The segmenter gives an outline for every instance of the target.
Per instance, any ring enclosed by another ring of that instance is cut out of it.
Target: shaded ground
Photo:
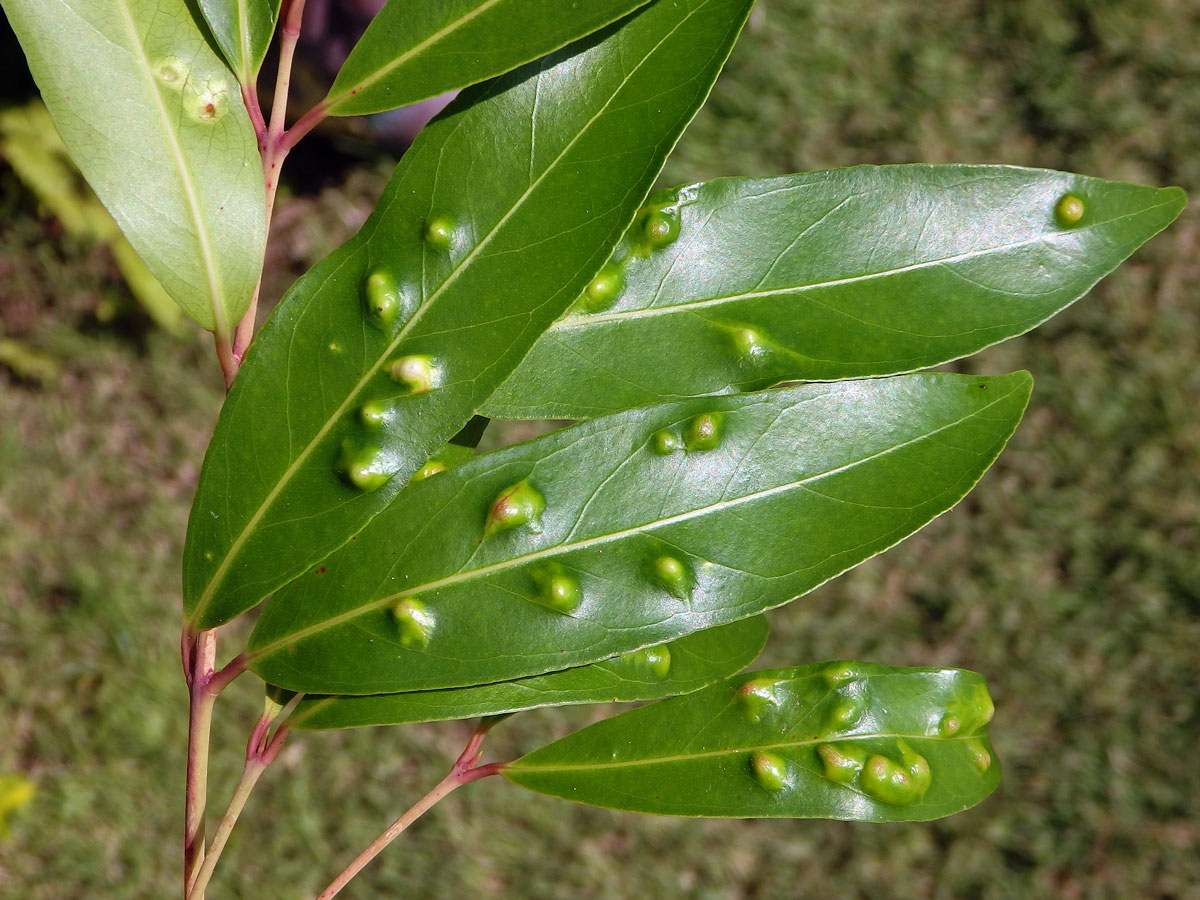
[[[996,746],[1007,768],[999,793],[976,809],[934,825],[859,826],[802,821],[704,822],[610,814],[531,795],[487,781],[452,796],[344,896],[568,898],[1200,898],[1200,770],[1193,761],[1200,724],[1200,417],[1200,216],[1195,209],[1082,302],[1039,331],[966,362],[971,371],[1033,370],[1038,382],[1029,415],[1007,453],[966,502],[902,546],[776,614],[765,665],[839,657],[972,667],[988,675],[997,703]],[[0,171],[0,308],[4,333],[61,360],[58,379],[0,375],[0,773],[23,771],[40,786],[34,806],[0,847],[0,898],[172,896],[179,862],[185,693],[177,664],[178,565],[190,494],[221,396],[208,344],[161,334],[126,303],[107,254],[65,241],[3,167]],[[1034,164],[1200,190],[1200,11],[1187,0],[1007,0],[1003,3],[768,0],[669,168],[667,183],[725,174],[767,174],[865,162],[980,161]],[[344,861],[442,773],[466,736],[465,725],[444,724],[297,739],[252,800],[211,897],[309,898]],[[385,170],[369,165],[346,184],[298,198],[279,215],[268,293],[277,296],[295,274],[361,223]],[[219,716],[213,802],[223,806],[258,698],[249,678],[231,688]],[[506,757],[605,711],[524,713],[496,731],[492,751]]]

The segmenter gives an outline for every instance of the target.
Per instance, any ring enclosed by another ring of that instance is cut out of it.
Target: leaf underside
[[[289,689],[323,693],[360,694],[466,686],[560,670],[669,640],[780,605],[903,539],[957,502],[985,472],[1013,431],[1029,398],[1030,377],[1019,373],[994,379],[932,374],[804,386],[646,407],[598,418],[474,460],[421,482],[342,548],[270,599],[251,638],[249,665],[267,681]],[[556,577],[573,582],[578,603],[564,611],[544,596],[544,585]],[[496,529],[496,509],[516,510],[508,528]],[[412,634],[413,601],[420,604],[421,635]]]
[[[41,94],[75,163],[142,259],[178,304],[204,328],[228,334],[248,306],[258,280],[265,241],[265,196],[257,141],[235,79],[205,41],[184,0],[62,0],[3,0],[4,9],[23,47]]]
[[[872,664],[837,662],[742,675],[692,694],[643,707],[597,723],[519,759],[502,770],[506,778],[519,785],[568,800],[615,809],[679,816],[761,817],[808,817],[877,822],[932,820],[973,806],[995,790],[1001,771],[986,732],[993,707],[982,678],[975,673],[951,669],[901,669]]]

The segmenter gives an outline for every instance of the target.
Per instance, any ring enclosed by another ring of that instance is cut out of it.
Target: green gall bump
[[[1068,228],[1076,226],[1082,221],[1085,211],[1085,206],[1082,198],[1072,193],[1068,193],[1063,195],[1057,203],[1054,212],[1056,220],[1061,227]]]
[[[823,773],[826,778],[838,783],[847,784],[851,783],[863,769],[865,760],[865,753],[859,748],[852,746],[840,748],[833,744],[822,744],[817,746],[817,752],[823,766]]]
[[[767,351],[766,343],[760,332],[747,327],[733,328],[730,335],[733,346],[738,356],[751,358],[764,356]]]
[[[545,509],[545,501],[543,495],[532,486],[526,479],[504,489],[492,503],[485,522],[484,531],[485,537],[506,531],[524,525],[532,526],[535,531],[540,530],[537,523]]]
[[[657,680],[662,681],[668,678],[671,665],[671,657],[669,649],[664,645],[644,648],[624,654],[619,658],[625,665],[634,669],[647,672]]]
[[[927,761],[913,751],[903,742],[899,742],[902,760],[899,764],[879,755],[873,756],[868,759],[860,777],[860,784],[864,792],[878,800],[895,805],[910,805],[919,801],[924,795],[931,783],[931,774]]]
[[[749,721],[753,723],[759,723],[765,714],[778,708],[781,703],[777,694],[778,679],[761,678],[748,680],[737,691],[737,701],[744,710]]]
[[[778,792],[787,787],[788,777],[788,769],[787,762],[781,757],[769,751],[756,751],[751,758],[751,768],[756,781],[765,789],[772,792]]]
[[[402,646],[413,648],[422,648],[427,645],[435,625],[435,619],[422,602],[414,598],[406,598],[396,603],[392,608],[392,615],[396,623]]]
[[[451,248],[453,243],[455,222],[450,216],[437,216],[428,220],[424,235],[425,241],[432,247],[441,251],[447,251]]]
[[[981,684],[973,684],[966,688],[959,697],[947,704],[945,714],[939,724],[937,733],[944,737],[960,734],[967,735],[975,733],[990,722],[994,714],[994,706],[985,686]]]
[[[612,305],[620,294],[624,286],[623,268],[619,265],[611,262],[606,264],[587,286],[579,301],[579,307],[587,312],[599,312],[608,308]]]
[[[699,415],[693,418],[685,428],[683,437],[685,446],[688,451],[709,451],[719,446],[722,440],[723,432],[723,415],[718,412]]]
[[[399,289],[393,277],[385,271],[380,270],[370,273],[365,282],[364,299],[368,317],[384,328],[388,328],[394,324],[401,310],[403,302]]]
[[[899,747],[903,764],[906,768],[912,781],[917,788],[922,798],[931,784],[932,778],[931,771],[927,760],[913,750],[906,742],[900,741]]]
[[[436,459],[430,459],[411,478],[411,482],[418,482],[444,471],[447,467],[444,461]]]
[[[658,249],[668,246],[678,238],[680,231],[680,218],[678,212],[660,209],[647,212],[642,225],[642,242],[651,249]]]
[[[691,592],[692,573],[688,565],[676,557],[668,556],[660,556],[653,561],[652,569],[655,579],[674,596],[680,599],[685,599]]]
[[[863,714],[863,708],[858,704],[848,699],[833,706],[830,710],[827,720],[828,727],[835,732],[847,729],[856,724]]]
[[[968,739],[965,744],[972,766],[983,775],[990,767],[992,759],[991,755],[982,742],[977,739]]]
[[[683,449],[684,445],[681,437],[672,431],[664,428],[654,432],[651,437],[650,444],[652,451],[659,455],[669,455]]]
[[[378,447],[360,447],[347,440],[342,446],[342,452],[335,466],[336,470],[348,484],[364,492],[374,491],[386,484],[394,473],[387,467],[384,455]]]
[[[583,599],[579,580],[564,567],[558,564],[553,564],[534,573],[534,580],[538,588],[539,598],[544,604],[559,612],[568,613],[577,609]]]
[[[406,387],[412,395],[426,393],[441,385],[441,371],[431,357],[422,355],[409,355],[394,360],[387,365],[386,370],[393,379]]]
[[[992,720],[995,711],[994,704],[986,688],[980,684],[976,692],[972,706],[973,722],[976,728],[986,725]]]
[[[863,790],[869,795],[879,800],[896,805],[909,805],[916,801],[916,791],[907,772],[903,768],[882,756],[873,756],[867,762],[862,775],[861,782]]]
[[[643,655],[645,667],[659,680],[664,680],[669,676],[671,664],[671,657],[669,649],[665,646],[644,648],[641,652]]]
[[[379,430],[385,425],[388,415],[388,409],[386,405],[381,403],[367,403],[362,406],[359,411],[359,418],[363,425],[374,430]]]
[[[830,686],[836,687],[858,678],[858,671],[852,664],[843,662],[835,662],[827,665],[821,671],[822,676]]]

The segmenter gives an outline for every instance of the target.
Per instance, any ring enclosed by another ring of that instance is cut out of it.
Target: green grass
[[[1195,765],[1200,653],[1200,215],[1192,210],[1090,296],[1038,331],[961,364],[972,372],[1029,368],[1038,380],[1028,417],[1004,457],[964,503],[907,543],[779,612],[763,666],[850,656],[897,664],[969,666],[989,677],[998,708],[993,730],[1006,775],[997,794],[972,811],[932,825],[861,826],[807,821],[707,822],[622,815],[573,806],[488,780],[454,794],[366,872],[344,897],[733,898],[1200,898],[1200,768]],[[0,306],[6,334],[63,359],[61,380],[44,384],[0,372],[0,773],[25,773],[40,791],[0,850],[0,897],[43,900],[177,896],[186,697],[178,666],[178,565],[189,500],[221,393],[208,344],[156,334],[134,312],[100,323],[94,312],[122,291],[103,253],[63,243],[1,168]],[[1189,0],[1017,0],[946,3],[766,0],[713,96],[669,165],[667,183],[723,174],[764,174],[867,162],[929,161],[1014,162],[1200,190],[1200,12]],[[455,723],[295,738],[252,799],[210,897],[309,898],[397,813],[441,776],[470,729]],[[328,221],[355,222],[375,172],[283,212],[273,293],[308,259],[331,248]],[[218,705],[212,803],[224,806],[260,696],[249,677],[236,683]],[[511,756],[610,711],[582,709],[521,714],[488,739],[495,757]]]

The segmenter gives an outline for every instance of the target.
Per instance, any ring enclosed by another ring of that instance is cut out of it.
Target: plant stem
[[[290,0],[281,33],[280,54],[275,91],[268,130],[268,137],[272,142],[277,141],[284,131],[291,74],[295,50],[301,30],[305,0]]]
[[[266,197],[266,226],[269,233],[281,167],[288,153],[302,134],[312,129],[310,124],[303,133],[291,138],[285,130],[288,98],[295,51],[301,31],[305,0],[291,0],[287,8],[280,39],[280,56],[269,124],[264,121],[256,89],[243,85],[243,95],[258,136],[263,168]],[[229,354],[235,375],[253,338],[261,286],[261,274],[247,309],[236,328]],[[232,380],[222,361],[228,387]]]
[[[191,880],[185,900],[201,900],[217,864],[236,823],[259,779],[277,757],[289,732],[286,719],[304,694],[296,694],[288,705],[276,716],[272,718],[265,714],[259,718],[249,738],[244,769],[226,811],[215,832],[211,843],[202,863]],[[282,722],[271,738],[267,739],[271,722]]]
[[[242,84],[242,96],[257,136],[260,142],[266,133],[266,125],[261,108],[257,90],[257,85],[253,81]]]
[[[185,797],[184,882],[186,886],[204,860],[204,823],[207,789],[207,774],[213,703],[216,697],[206,689],[215,666],[216,650],[216,629],[196,633],[185,631],[182,642],[184,668],[190,694],[190,708]]]
[[[190,896],[190,886],[205,861],[204,836],[209,750],[213,709],[216,698],[223,689],[246,669],[241,655],[219,671],[215,671],[217,644],[217,629],[194,632],[185,628],[181,640],[182,660],[190,696],[189,735],[186,768],[185,806],[184,869],[185,900]]]
[[[217,357],[224,378],[227,392],[232,384],[238,370],[238,361],[234,354],[229,335],[214,331],[214,340]]]
[[[368,864],[397,837],[433,806],[460,786],[500,772],[506,763],[493,763],[482,766],[476,766],[481,754],[480,748],[487,733],[504,715],[482,719],[463,751],[447,775],[431,790],[406,811],[356,857],[354,861],[318,895],[317,900],[331,900]]]
[[[325,100],[314,106],[292,125],[281,138],[281,145],[286,150],[290,150],[301,139],[320,123],[327,116],[328,104]]]

